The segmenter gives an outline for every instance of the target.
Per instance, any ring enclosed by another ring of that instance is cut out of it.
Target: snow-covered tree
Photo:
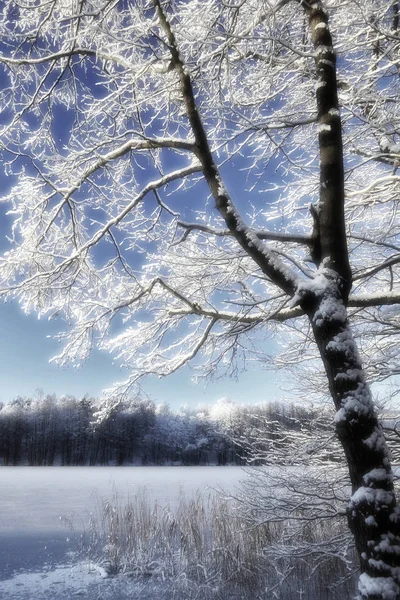
[[[1,134],[4,162],[15,183],[5,198],[12,216],[11,249],[2,257],[0,269],[4,295],[18,298],[23,308],[51,316],[63,313],[69,325],[59,363],[83,361],[96,343],[129,369],[129,378],[109,392],[112,403],[149,374],[168,375],[189,362],[205,378],[224,371],[232,375],[249,360],[264,358],[267,336],[281,331],[283,340],[300,336],[305,360],[310,348],[321,357],[327,384],[337,411],[336,430],[345,452],[352,488],[347,514],[361,563],[360,597],[384,600],[400,597],[400,554],[399,521],[387,448],[375,412],[368,382],[389,377],[398,371],[398,305],[400,301],[397,197],[399,189],[399,4],[390,0],[307,1],[303,0],[164,0],[4,0],[0,8],[2,101]],[[356,344],[360,338],[366,373]]]

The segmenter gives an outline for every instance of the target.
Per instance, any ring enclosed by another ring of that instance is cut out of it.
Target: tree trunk
[[[353,534],[360,562],[361,574],[359,582],[360,597],[364,600],[395,600],[400,598],[400,511],[397,507],[387,445],[373,405],[370,389],[366,381],[357,347],[349,326],[346,309],[341,299],[340,286],[331,280],[327,293],[313,296],[314,302],[308,302],[307,311],[326,372],[332,397],[337,411],[336,420],[336,432],[344,450],[349,470],[352,491],[347,510],[348,523]]]

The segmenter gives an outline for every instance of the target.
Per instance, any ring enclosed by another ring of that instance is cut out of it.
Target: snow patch
[[[341,299],[337,297],[338,292],[337,290],[338,286],[337,275],[334,271],[328,268],[323,264],[318,269],[313,279],[307,281],[301,280],[298,284],[295,294],[291,300],[290,306],[293,307],[299,304],[303,298],[310,294],[321,298],[320,306],[314,317],[314,322],[317,326],[321,326],[325,321],[330,320],[341,321],[345,326],[346,320],[346,311]]]
[[[334,50],[332,46],[328,46],[322,45],[317,48],[315,53],[316,53],[317,56],[326,53],[335,54]]]
[[[372,408],[371,401],[371,395],[369,387],[365,381],[362,371],[358,369],[348,369],[347,371],[336,374],[335,381],[343,383],[346,382],[357,384],[355,388],[349,391],[342,401],[342,406],[337,412],[334,419],[335,424],[348,420],[352,420],[357,416],[364,415],[368,415]],[[344,350],[346,358],[350,360],[355,349],[351,346]],[[379,442],[384,445],[383,439],[379,438],[379,433],[371,442],[376,445]]]
[[[387,554],[391,554],[400,555],[400,548],[398,544],[393,544],[393,535],[383,535],[380,542],[374,547],[377,552],[382,552]]]
[[[381,488],[375,488],[360,486],[351,497],[349,501],[349,508],[354,511],[357,506],[361,504],[365,504],[376,507],[373,510],[379,510],[381,505],[388,506],[394,503],[393,493]]]
[[[386,447],[386,445],[382,431],[378,428],[375,428],[372,434],[367,438],[363,440],[363,444],[367,446],[370,449],[380,451],[384,450]]]
[[[105,568],[100,565],[96,564],[92,564],[94,565],[91,565],[92,570],[97,571],[100,576],[102,579],[106,579],[109,577],[109,573]]]
[[[322,326],[326,321],[343,323],[344,326],[346,322],[346,310],[341,299],[336,298],[332,295],[327,295],[322,301],[319,308],[316,312],[314,316],[314,321],[316,326]]]
[[[227,196],[227,191],[224,185],[220,183],[217,190],[218,196]]]
[[[235,228],[239,231],[241,230],[245,232],[245,235],[249,243],[249,248],[253,247],[257,249],[268,261],[271,266],[281,273],[282,276],[288,281],[292,281],[292,274],[279,259],[275,261],[275,256],[263,243],[254,231],[249,228],[240,217],[239,215],[235,214],[239,225]]]
[[[368,486],[374,485],[375,486],[377,482],[381,483],[386,482],[390,482],[392,478],[390,474],[383,468],[375,468],[370,471],[363,476],[364,483]]]
[[[380,141],[380,145],[383,151],[383,152],[396,153],[394,154],[400,153],[400,144],[397,144],[392,141],[387,135],[381,137]]]
[[[351,334],[347,328],[338,334],[328,343],[326,347],[327,351],[338,353],[343,353],[346,359],[352,362],[355,360],[359,360],[358,351],[356,343]],[[356,369],[352,371],[355,375],[358,370]],[[345,314],[345,308],[343,307],[343,314]],[[338,310],[339,317],[341,312]],[[361,376],[361,369],[359,373]],[[337,305],[339,302],[337,299]]]
[[[328,124],[327,124],[321,123],[323,124],[319,124],[317,128],[318,133],[323,133],[332,131],[331,130],[331,126]]]
[[[367,416],[371,409],[370,402],[370,396],[369,391],[363,395],[360,391],[365,387],[365,384],[359,384],[358,388],[346,397],[341,408],[337,412],[334,419],[335,423],[338,423],[342,421],[346,421],[360,415]]]
[[[395,600],[399,597],[400,589],[392,577],[372,577],[363,572],[360,576],[358,586],[360,593],[366,597],[372,597],[375,595],[382,598],[384,600]]]
[[[338,373],[335,377],[335,381],[342,382],[346,381],[349,382],[363,381],[363,374],[361,370],[362,369],[347,369],[346,371],[342,373]]]
[[[325,59],[321,59],[319,62],[319,64],[323,64],[328,66],[332,68],[334,68],[335,65],[334,64],[332,61]]]
[[[37,598],[41,599],[48,598],[71,598],[77,596],[81,596],[90,597],[90,591],[95,588],[97,592],[93,595],[98,596],[100,581],[98,565],[86,561],[71,565],[61,565],[54,568],[54,569],[37,572],[27,572],[19,573],[9,579],[0,582],[0,594],[2,598],[13,598],[18,589],[18,598]]]

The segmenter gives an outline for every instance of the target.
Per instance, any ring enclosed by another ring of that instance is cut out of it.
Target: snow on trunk
[[[396,501],[387,445],[374,408],[370,389],[367,383],[356,344],[348,323],[347,312],[341,297],[340,281],[330,269],[323,269],[311,288],[300,292],[301,302],[307,311],[325,368],[331,393],[337,410],[336,419],[336,432],[345,452],[353,492],[347,508],[348,524],[354,536],[362,573],[359,582],[360,599],[365,600],[394,600],[400,597],[400,516]]]

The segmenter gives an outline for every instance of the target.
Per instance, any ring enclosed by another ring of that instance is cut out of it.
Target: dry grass
[[[296,600],[337,600],[351,596],[354,588],[349,579],[349,570],[336,556],[325,556],[323,560],[316,560],[317,552],[313,555],[291,553],[290,531],[293,523],[265,523],[256,527],[249,527],[243,521],[237,504],[213,494],[206,498],[199,494],[189,500],[183,497],[175,510],[150,503],[143,488],[134,498],[124,504],[117,496],[111,501],[101,502],[97,516],[92,518],[86,537],[86,553],[100,562],[110,575],[121,574],[145,582],[148,591],[150,581],[155,591],[148,597],[167,599],[227,600],[233,598]],[[316,524],[303,530],[308,547],[318,547],[329,532]],[[297,531],[295,548],[299,548],[299,533]]]

